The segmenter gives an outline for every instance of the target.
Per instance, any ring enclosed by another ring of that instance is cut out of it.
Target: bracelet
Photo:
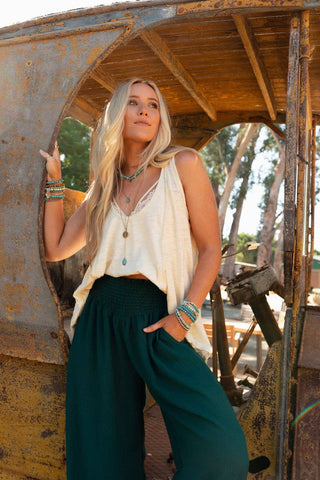
[[[192,302],[186,298],[184,300],[184,304],[188,305],[191,308],[195,311],[198,316],[200,313],[200,309]]]
[[[191,327],[191,325],[189,325],[185,322],[178,309],[176,309],[175,314],[178,321],[181,327],[188,331]]]
[[[47,182],[46,181],[45,196],[45,200],[46,202],[51,201],[63,199],[65,196],[65,186],[62,180],[57,181]],[[56,185],[59,183],[61,185]]]
[[[47,187],[49,185],[59,184],[59,183],[63,184],[63,180],[61,178],[60,180],[48,181],[46,181],[46,182]]]
[[[182,305],[178,307],[177,308],[177,312],[181,311],[185,313],[190,319],[193,323],[195,323],[200,313],[200,309],[192,302],[186,298],[185,298]]]
[[[191,319],[193,323],[197,320],[197,317],[193,310],[192,310],[186,305],[184,304],[180,306],[179,305],[178,310],[182,311]]]

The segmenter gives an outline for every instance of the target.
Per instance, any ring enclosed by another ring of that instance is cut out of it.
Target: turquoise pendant
[[[128,197],[126,197],[126,202],[129,203],[130,202],[130,198]]]
[[[127,263],[127,259],[125,258],[123,258],[122,263],[122,264],[124,267]]]

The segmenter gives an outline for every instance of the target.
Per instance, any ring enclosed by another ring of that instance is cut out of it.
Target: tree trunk
[[[224,226],[226,214],[227,209],[231,193],[239,168],[241,160],[248,146],[250,141],[260,128],[260,124],[249,124],[246,128],[241,140],[239,147],[236,152],[232,165],[228,173],[224,188],[224,190],[219,203],[219,217],[221,234],[222,234]]]
[[[261,267],[271,261],[272,243],[275,231],[275,223],[279,192],[284,175],[285,157],[285,151],[283,147],[279,145],[280,156],[276,167],[274,180],[270,188],[270,192],[263,218],[263,226],[260,237],[260,244],[257,257],[257,266]]]
[[[235,253],[237,250],[237,241],[240,221],[244,200],[245,199],[248,187],[250,172],[254,157],[254,151],[255,145],[258,135],[256,135],[252,149],[252,154],[249,158],[245,167],[245,170],[237,201],[236,210],[233,216],[233,220],[229,236],[229,244],[234,246],[228,249],[227,255],[225,259],[223,273],[223,280],[228,281],[232,279],[236,273],[234,268],[236,256]]]
[[[244,197],[239,197],[238,204],[236,210],[233,215],[233,220],[232,225],[230,231],[229,242],[227,243],[234,245],[228,249],[224,264],[223,273],[223,281],[230,281],[235,275],[235,268],[234,270],[236,254],[237,248],[237,240],[240,221],[244,199]],[[248,179],[244,179],[243,182],[248,183]]]

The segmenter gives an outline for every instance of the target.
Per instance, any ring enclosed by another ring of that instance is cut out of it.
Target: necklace
[[[142,167],[139,169],[131,176],[130,177],[125,175],[120,171],[120,174],[121,178],[125,179],[131,182],[133,180],[143,171],[144,167]]]
[[[120,207],[118,206],[122,224],[124,229],[122,235],[124,239],[124,250],[122,262],[121,262],[124,267],[127,263],[126,252],[126,241],[129,235],[128,229],[129,223],[131,216],[135,209],[134,205],[139,191],[143,182],[143,179],[138,186],[138,187],[134,196],[133,202],[133,206],[129,214],[130,215],[125,215]],[[128,203],[130,202],[130,198],[128,196],[124,195],[126,198],[126,202]]]

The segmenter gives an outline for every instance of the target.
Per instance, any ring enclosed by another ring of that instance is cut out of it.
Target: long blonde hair
[[[94,180],[89,190],[86,203],[86,234],[88,258],[91,262],[98,250],[101,241],[103,225],[114,194],[119,186],[119,172],[125,163],[123,136],[124,118],[132,84],[142,83],[151,87],[157,95],[159,101],[160,121],[157,133],[142,153],[140,165],[145,168],[149,165],[164,168],[174,154],[186,147],[170,146],[171,138],[171,127],[169,114],[164,100],[155,82],[134,78],[119,86],[112,96],[98,125],[92,151],[92,171]]]

